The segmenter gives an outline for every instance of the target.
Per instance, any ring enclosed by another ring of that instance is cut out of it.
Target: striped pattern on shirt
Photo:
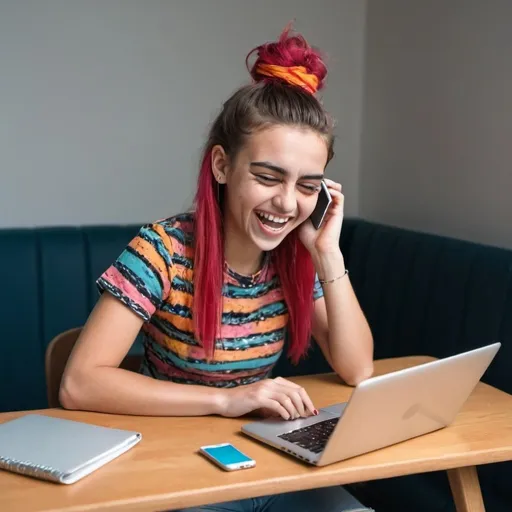
[[[194,290],[193,281],[193,214],[187,213],[144,226],[116,260],[97,280],[98,290],[110,292],[145,321],[142,328],[145,352],[141,373],[157,378],[176,382],[226,387],[252,383],[268,376],[282,353],[288,319],[288,313],[278,278],[268,254],[260,271],[251,276],[240,276],[226,265],[224,271],[222,323],[213,359],[207,360],[204,351],[194,336],[192,307]],[[316,282],[314,298],[322,297],[322,289]]]

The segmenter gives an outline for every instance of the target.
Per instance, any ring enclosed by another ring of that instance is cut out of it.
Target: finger
[[[283,387],[287,390],[286,393],[292,401],[295,408],[298,412],[300,417],[306,417],[308,416],[306,412],[305,405],[299,392],[297,388]]]
[[[278,383],[296,389],[299,393],[303,403],[306,407],[311,413],[311,414],[315,414],[316,410],[314,406],[312,401],[306,391],[303,387],[291,381],[279,377],[274,380]]]
[[[301,397],[302,402],[304,403],[309,412],[313,415],[317,415],[318,413],[311,399],[304,388],[300,387],[298,391]]]
[[[276,391],[269,397],[280,403],[286,410],[289,413],[290,419],[295,419],[301,416],[300,415],[291,399],[285,392]]]
[[[344,206],[344,196],[341,192],[337,191],[332,191],[331,194],[332,198],[332,202],[328,211],[332,211],[334,209],[343,208]]]
[[[331,196],[333,199],[338,198],[343,198],[344,200],[344,195],[341,190],[331,189],[330,192]]]
[[[331,189],[340,191],[342,190],[342,186],[341,184],[329,179],[324,179],[324,181],[328,188]]]
[[[290,420],[290,415],[288,411],[277,401],[270,398],[265,398],[261,400],[261,404],[265,409],[270,410],[274,412],[279,416],[286,420]]]

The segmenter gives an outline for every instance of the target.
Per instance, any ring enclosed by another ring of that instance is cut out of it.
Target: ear
[[[217,145],[212,148],[211,155],[211,165],[214,178],[219,184],[225,184],[226,182],[227,172],[229,168],[229,158],[224,149],[221,145]]]

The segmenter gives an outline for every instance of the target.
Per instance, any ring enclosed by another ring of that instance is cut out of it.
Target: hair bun
[[[253,49],[246,58],[246,63],[250,73],[255,81],[272,80],[280,80],[295,86],[299,86],[312,94],[323,88],[327,70],[319,51],[310,46],[302,35],[290,35],[291,28],[287,25],[276,42],[268,42]],[[248,64],[248,60],[255,51],[258,56],[251,69]]]

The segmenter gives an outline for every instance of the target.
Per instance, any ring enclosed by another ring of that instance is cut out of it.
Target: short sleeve
[[[113,264],[97,279],[96,284],[100,293],[107,291],[127,306],[147,322],[154,313],[162,304],[169,294],[170,288],[172,268],[172,241],[160,224],[149,224],[142,227]]]
[[[324,296],[323,288],[322,287],[317,274],[315,276],[315,280],[313,292],[313,297],[314,301],[315,301]]]

